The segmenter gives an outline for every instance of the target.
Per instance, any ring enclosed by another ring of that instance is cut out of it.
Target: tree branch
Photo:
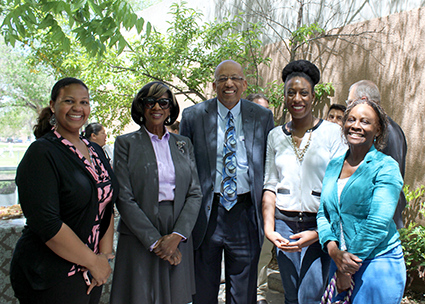
[[[194,94],[201,98],[202,100],[206,100],[206,97],[199,93],[198,91],[194,90],[184,91],[181,89],[176,85],[163,79],[154,76],[147,72],[141,72],[142,75],[153,80],[162,82],[168,86],[173,88],[178,92],[174,93],[178,95],[183,94],[184,96],[195,104],[197,103],[193,98],[188,95],[189,94]],[[125,71],[138,72],[140,72],[138,70],[120,66],[110,65],[111,68],[125,72]],[[186,86],[188,82],[184,80],[179,78]],[[142,64],[142,69],[146,70],[143,66]]]

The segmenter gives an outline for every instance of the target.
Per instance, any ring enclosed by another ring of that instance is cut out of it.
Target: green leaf
[[[152,27],[150,22],[148,22],[146,26],[146,37],[149,37],[152,29]]]
[[[52,35],[52,39],[53,41],[62,42],[64,41],[65,35],[62,30],[59,26],[55,26],[51,28]]]
[[[103,17],[103,12],[102,8],[93,1],[92,0],[88,0],[87,2],[92,10],[98,15],[98,16]]]
[[[54,24],[54,19],[52,15],[51,14],[47,14],[45,18],[43,20],[39,25],[38,28],[40,29],[44,29],[50,27]]]
[[[65,51],[65,52],[69,52],[70,50],[70,41],[68,37],[64,36],[63,41],[62,40],[63,45],[62,45]]]
[[[34,14],[31,9],[27,9],[27,16],[30,21],[35,24],[37,23],[37,20]]]
[[[124,21],[123,24],[126,29],[129,30],[134,26],[135,26],[137,19],[137,15],[134,13],[127,15],[125,19],[124,17]]]
[[[14,24],[18,32],[21,37],[25,37],[26,36],[26,32],[25,28],[22,24],[19,18],[13,18]]]
[[[87,0],[73,0],[71,4],[71,8],[72,12],[74,12],[78,10],[86,5]]]
[[[116,32],[113,36],[112,35],[109,43],[109,47],[111,47],[115,45],[122,36],[120,32]]]
[[[118,44],[118,54],[121,54],[127,45],[127,43],[125,39],[121,36],[119,39]]]
[[[139,18],[136,22],[136,28],[139,35],[141,33],[143,29],[144,23],[145,22],[143,18]]]
[[[9,34],[8,33],[6,37],[5,35],[5,40],[10,43],[14,48],[15,44],[15,43],[17,39],[15,35]]]

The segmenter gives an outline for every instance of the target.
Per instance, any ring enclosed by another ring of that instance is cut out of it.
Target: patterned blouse
[[[96,152],[89,141],[80,136],[80,139],[87,145],[90,157],[90,161],[85,158],[83,154],[69,141],[61,136],[56,130],[54,133],[61,141],[61,143],[68,147],[84,164],[86,169],[91,175],[97,184],[99,208],[98,213],[95,219],[92,231],[86,243],[89,248],[94,248],[94,253],[99,254],[99,245],[100,223],[104,215],[105,208],[112,198],[113,194],[113,190],[111,186],[111,180],[107,170]],[[82,266],[78,265],[73,265],[67,276],[73,276],[76,272],[81,271]]]

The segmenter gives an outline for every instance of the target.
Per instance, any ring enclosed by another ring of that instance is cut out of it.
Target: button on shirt
[[[249,185],[248,164],[243,130],[242,125],[241,102],[239,101],[230,111],[234,117],[236,136],[236,143],[237,179],[237,193],[238,195],[246,193],[250,191]],[[223,149],[226,125],[227,120],[226,117],[229,111],[222,103],[218,101],[217,106],[218,115],[217,116],[217,151],[216,174],[214,193],[221,193],[221,187],[223,167]]]
[[[172,159],[169,145],[169,141],[170,135],[167,129],[165,127],[165,132],[161,140],[157,135],[150,133],[145,127],[145,129],[149,136],[155,153],[158,170],[158,179],[159,187],[158,198],[158,202],[165,201],[174,201],[175,179],[175,171],[174,164]],[[182,237],[182,241],[186,241],[186,237],[177,232],[173,232],[173,234],[176,234]],[[152,251],[158,241],[155,241],[150,247],[150,251]]]
[[[175,178],[175,170],[170,151],[169,145],[169,141],[170,135],[165,127],[165,132],[163,137],[160,140],[157,135],[151,133],[145,128],[151,140],[155,154],[158,170],[159,191],[158,196],[158,202],[167,200],[171,201],[174,200]]]

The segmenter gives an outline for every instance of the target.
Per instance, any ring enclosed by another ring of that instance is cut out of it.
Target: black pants
[[[238,195],[238,202],[232,209],[228,211],[223,207],[219,201],[219,196],[215,195],[206,234],[202,244],[198,250],[195,250],[195,271],[196,293],[193,299],[193,304],[216,304],[219,290],[222,256],[224,251],[225,267],[226,293],[226,304],[256,304],[257,280],[257,266],[261,247],[258,241],[258,234],[255,216],[255,211],[250,198],[249,194],[240,197]]]
[[[55,286],[45,290],[35,290],[30,286],[29,282],[12,282],[12,286],[15,292],[15,295],[21,304],[97,304],[99,303],[102,291],[102,286],[94,288],[89,295],[86,294],[88,287],[84,281],[81,271],[76,274],[58,282]]]

